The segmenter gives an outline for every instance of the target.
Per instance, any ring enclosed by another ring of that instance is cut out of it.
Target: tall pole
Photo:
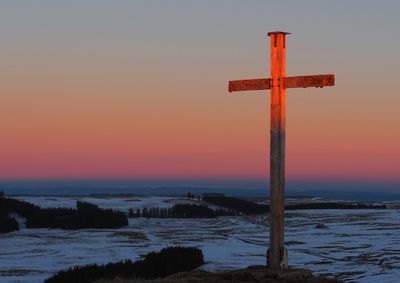
[[[287,33],[283,32],[273,32],[268,34],[270,37],[270,73],[271,71],[270,84],[271,95],[270,102],[270,246],[268,251],[267,264],[270,269],[280,269],[287,268],[287,252],[284,246],[284,223],[285,201],[284,197],[285,191],[285,125],[286,103],[286,91],[284,87],[284,79],[286,75],[286,57],[285,38]]]

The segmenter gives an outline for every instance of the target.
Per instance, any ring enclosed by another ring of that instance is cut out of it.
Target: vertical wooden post
[[[285,38],[287,33],[283,32],[272,32],[268,34],[270,37],[270,73],[271,71],[270,84],[271,95],[270,102],[270,246],[268,251],[267,264],[270,269],[280,269],[287,268],[287,252],[284,247],[284,223],[285,201],[284,197],[285,191],[285,123],[286,101],[286,91],[284,87],[284,79],[286,75],[286,57]]]
[[[271,89],[270,112],[270,240],[270,244],[267,254],[267,266],[271,269],[284,269],[288,267],[288,253],[284,246],[285,194],[285,138],[286,88],[335,86],[335,76],[331,74],[306,76],[286,77],[286,49],[285,38],[288,33],[279,31],[267,33],[270,38],[270,66],[271,78],[252,79],[229,81],[229,92]]]

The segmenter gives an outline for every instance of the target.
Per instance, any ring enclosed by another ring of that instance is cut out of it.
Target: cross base
[[[279,252],[279,255],[274,255],[270,253],[270,249],[267,250],[267,268],[272,270],[281,269],[281,270],[288,269],[288,250],[284,247],[282,247]],[[280,260],[277,262],[274,261],[278,258]]]

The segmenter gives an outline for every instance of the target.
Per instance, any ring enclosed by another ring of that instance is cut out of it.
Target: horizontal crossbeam
[[[335,78],[333,74],[326,74],[322,75],[300,76],[291,77],[284,78],[284,88],[296,88],[317,87],[334,86],[335,82]],[[263,90],[271,88],[271,80],[267,78],[263,78],[261,79],[253,79],[241,80],[229,81],[229,92],[245,91],[256,90]]]
[[[287,88],[296,88],[317,87],[334,86],[335,82],[335,78],[333,74],[326,74],[324,75],[320,75],[302,76],[288,77],[284,79],[284,87]]]
[[[261,90],[270,89],[270,79],[264,78],[262,79],[253,79],[241,80],[229,81],[229,92],[245,91],[256,90]]]

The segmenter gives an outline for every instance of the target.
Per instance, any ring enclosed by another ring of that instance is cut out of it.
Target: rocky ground
[[[163,279],[151,280],[127,280],[116,278],[112,280],[100,280],[95,283],[174,283],[237,283],[241,282],[252,283],[327,283],[335,283],[342,282],[340,280],[313,276],[310,270],[302,269],[290,269],[283,271],[274,271],[268,270],[263,266],[251,266],[245,269],[240,269],[227,272],[209,272],[199,269],[188,272],[177,273]]]

